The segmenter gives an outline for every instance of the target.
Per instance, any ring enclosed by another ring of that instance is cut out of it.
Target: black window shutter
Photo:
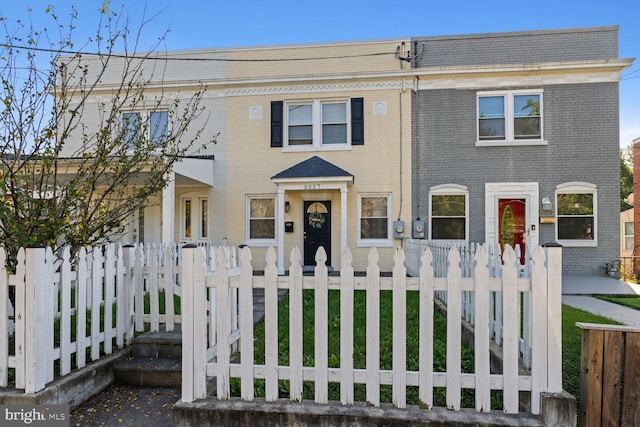
[[[351,101],[351,145],[364,145],[364,119],[363,102],[363,98],[352,98]]]
[[[283,147],[283,101],[271,101],[271,147]]]

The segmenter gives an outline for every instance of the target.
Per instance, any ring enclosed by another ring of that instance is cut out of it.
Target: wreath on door
[[[324,215],[321,213],[316,211],[316,212],[309,213],[308,220],[310,226],[317,229],[321,229],[325,222],[326,221]]]

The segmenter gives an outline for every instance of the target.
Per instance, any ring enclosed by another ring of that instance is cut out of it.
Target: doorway
[[[304,201],[304,215],[303,219],[304,227],[304,242],[303,247],[304,253],[303,257],[305,266],[314,266],[316,253],[319,247],[324,247],[327,257],[326,265],[331,265],[331,201]]]

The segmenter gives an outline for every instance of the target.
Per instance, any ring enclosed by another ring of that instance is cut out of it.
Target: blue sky
[[[125,10],[135,29],[144,17],[152,21],[145,25],[142,48],[149,47],[167,28],[169,32],[161,48],[167,50],[344,41],[420,36],[425,36],[615,25],[619,26],[619,58],[640,58],[640,0],[539,0],[534,2],[461,0],[436,1],[424,0],[396,3],[390,1],[372,0],[277,1],[253,0],[139,0],[121,1],[113,0],[109,6],[112,10]],[[96,0],[1,0],[0,12],[9,26],[18,19],[28,18],[27,7],[32,9],[31,18],[36,28],[42,23],[51,24],[43,11],[51,4],[63,22],[67,21],[71,5],[76,5],[79,18],[75,32],[78,44],[95,33],[98,13],[104,2]],[[640,59],[632,67],[623,72],[620,84],[620,146],[624,147],[640,136]]]

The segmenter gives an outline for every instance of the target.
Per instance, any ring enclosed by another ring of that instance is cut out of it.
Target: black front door
[[[327,257],[326,265],[330,265],[331,247],[331,201],[304,201],[304,266],[315,266],[315,259],[316,253],[319,247],[324,247]]]

